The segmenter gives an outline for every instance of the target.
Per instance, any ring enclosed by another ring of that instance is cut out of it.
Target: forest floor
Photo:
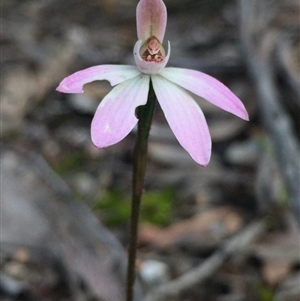
[[[165,0],[168,10],[168,22],[165,40],[170,40],[172,50],[168,66],[190,68],[210,74],[224,83],[238,95],[249,112],[250,121],[246,122],[195,96],[207,119],[213,142],[211,163],[205,168],[198,166],[179,145],[165,120],[162,110],[157,105],[150,136],[147,172],[139,233],[137,269],[139,274],[136,301],[300,301],[300,247],[299,243],[300,207],[299,149],[300,131],[300,67],[299,3],[295,0],[276,1],[260,0],[221,1]],[[78,70],[99,64],[134,64],[132,52],[136,39],[135,10],[137,0],[115,0],[3,0],[1,6],[1,217],[0,301],[124,301],[126,253],[129,235],[131,180],[135,130],[117,145],[101,150],[94,148],[90,138],[90,123],[100,100],[112,89],[107,82],[96,82],[86,85],[84,94],[60,94],[54,90],[64,77]]]

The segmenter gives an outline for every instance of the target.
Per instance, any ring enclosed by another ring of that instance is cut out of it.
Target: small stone
[[[141,264],[140,269],[140,273],[141,277],[147,284],[155,286],[166,282],[169,280],[169,269],[167,265],[166,264],[156,260],[146,260]]]

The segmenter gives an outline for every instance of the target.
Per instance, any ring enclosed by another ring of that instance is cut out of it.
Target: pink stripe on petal
[[[137,31],[138,39],[144,41],[148,39],[149,37],[154,36],[162,43],[164,38],[167,20],[167,12],[166,7],[162,0],[142,0],[138,3],[136,12],[137,24]]]
[[[149,90],[149,81],[150,77],[146,75],[141,75],[120,84],[112,89],[112,90],[102,101],[98,107],[91,125],[91,134],[94,145],[99,148],[104,148],[114,144],[126,137],[137,123],[138,120],[135,115],[135,111],[138,106],[146,104]]]
[[[205,167],[209,163],[211,152],[211,139],[209,131],[203,112],[192,97],[184,90],[180,87],[170,82],[159,75],[151,76],[153,87],[159,103],[174,134],[182,146],[196,162]]]
[[[179,85],[184,88],[201,97],[224,110],[229,112],[245,120],[249,120],[248,114],[243,104],[239,98],[223,84],[216,79],[204,73],[198,71],[186,69],[176,68],[166,68],[160,72],[160,75],[164,77],[170,81]]]
[[[134,66],[122,65],[101,65],[88,68],[77,72],[65,78],[59,85],[56,90],[63,93],[84,93],[83,88],[84,84],[92,82],[98,80],[106,80],[110,82],[112,86],[118,84],[136,76],[140,73],[138,69]]]

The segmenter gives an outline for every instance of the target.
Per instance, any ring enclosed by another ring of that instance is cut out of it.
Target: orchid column
[[[120,65],[103,65],[91,67],[68,76],[58,86],[57,91],[64,93],[83,93],[84,84],[97,80],[108,80],[114,88],[103,99],[97,109],[91,124],[91,138],[96,148],[105,148],[114,144],[125,138],[138,123],[138,128],[134,159],[132,208],[127,287],[127,301],[133,301],[133,290],[135,275],[135,263],[139,209],[142,196],[146,166],[147,148],[147,142],[155,103],[157,99],[164,113],[166,119],[178,141],[182,146],[199,165],[205,166],[209,163],[211,152],[211,139],[208,127],[203,112],[187,90],[205,99],[215,105],[243,119],[248,121],[248,114],[243,104],[229,89],[216,79],[199,71],[177,68],[165,68],[170,56],[170,45],[168,41],[168,53],[164,51],[163,42],[167,19],[167,13],[165,5],[162,0],[140,0],[137,6],[137,32],[138,38],[133,51],[136,66]]]

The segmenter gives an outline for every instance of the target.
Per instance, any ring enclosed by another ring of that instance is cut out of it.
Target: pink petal
[[[153,87],[160,105],[173,132],[181,145],[190,155],[196,162],[205,167],[209,163],[211,152],[211,139],[208,127],[202,111],[191,96],[184,90],[180,87],[170,82],[159,75],[151,76]]]
[[[204,98],[208,101],[224,110],[229,112],[245,120],[249,120],[248,114],[243,104],[240,99],[223,84],[219,81],[212,77],[204,73],[198,71],[186,69],[176,68],[166,68],[160,72],[160,75],[199,96]]]
[[[65,78],[59,85],[56,90],[60,92],[67,93],[84,93],[83,88],[84,84],[97,80],[106,80],[110,82],[112,86],[118,84],[136,76],[140,73],[138,69],[134,66],[120,65],[101,65],[88,68],[77,72]]]
[[[137,31],[138,39],[144,41],[148,39],[149,37],[154,36],[162,43],[164,38],[167,20],[167,12],[166,7],[162,0],[142,0],[138,3],[136,12],[137,14]]]
[[[155,74],[159,72],[165,67],[168,62],[170,55],[171,50],[170,46],[170,42],[168,42],[168,52],[166,56],[162,62],[149,62],[142,60],[139,51],[142,45],[142,41],[140,40],[138,41],[137,41],[134,47],[134,52],[133,52],[136,65],[142,73],[149,74]]]
[[[99,148],[104,148],[114,144],[126,137],[136,124],[138,120],[135,115],[135,111],[138,106],[146,104],[149,90],[149,81],[150,77],[146,75],[141,75],[120,84],[112,89],[112,91],[103,99],[98,107],[92,122],[91,131],[92,140],[95,146]]]

